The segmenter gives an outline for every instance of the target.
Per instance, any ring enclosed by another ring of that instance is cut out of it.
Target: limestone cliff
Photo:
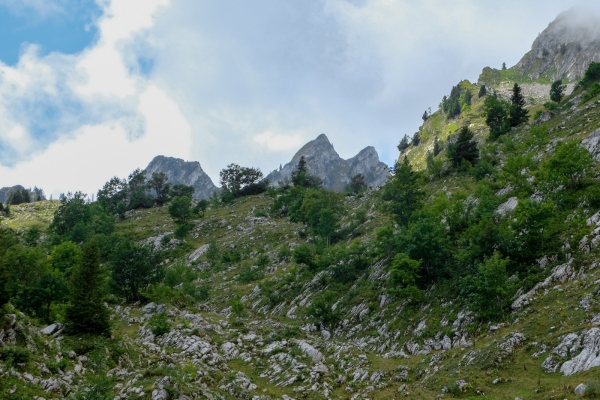
[[[370,146],[363,149],[355,156],[347,160],[342,159],[335,150],[325,134],[321,134],[316,139],[309,142],[297,152],[289,163],[279,170],[272,171],[267,177],[275,187],[282,182],[289,180],[302,155],[306,158],[309,173],[322,179],[324,188],[336,191],[343,191],[350,182],[352,177],[360,173],[364,175],[366,184],[370,187],[380,187],[386,182],[390,174],[388,166],[379,160],[378,154],[374,148]]]
[[[566,78],[571,82],[582,78],[589,64],[594,61],[600,61],[600,14],[584,7],[575,7],[560,14],[535,40],[530,51],[520,60],[514,68],[515,72],[527,76],[533,80],[543,77],[551,81]]]
[[[203,170],[199,162],[195,161],[185,161],[181,159],[159,155],[154,158],[148,165],[145,170],[149,179],[154,172],[158,173],[163,171],[169,178],[168,182],[172,184],[183,184],[194,187],[195,191],[193,197],[200,199],[208,199],[218,189],[207,174]]]

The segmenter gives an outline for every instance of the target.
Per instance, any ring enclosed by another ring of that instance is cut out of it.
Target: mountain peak
[[[184,184],[195,188],[194,198],[207,199],[218,189],[207,174],[203,170],[198,161],[185,161],[181,159],[162,155],[158,155],[149,163],[145,170],[149,179],[154,172],[158,173],[162,172],[166,174],[168,178],[168,182],[172,184]]]
[[[300,157],[305,156],[309,173],[320,178],[325,188],[336,191],[343,191],[354,175],[361,173],[365,177],[365,181],[369,187],[381,187],[387,180],[390,174],[388,166],[381,162],[375,149],[371,146],[365,148],[355,156],[347,160],[341,158],[325,134],[320,134],[317,138],[306,143],[281,170],[275,170],[265,177],[270,180],[273,185],[277,186],[282,182],[291,179],[292,172],[296,169]]]

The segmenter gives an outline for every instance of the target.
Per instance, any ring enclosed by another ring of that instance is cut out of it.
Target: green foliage
[[[82,253],[82,261],[72,272],[70,286],[70,304],[66,310],[65,319],[67,332],[74,334],[84,333],[108,335],[110,331],[109,310],[104,306],[105,288],[104,279],[102,271],[100,267],[100,251],[97,245],[92,242],[84,245]]]
[[[314,246],[306,243],[302,243],[295,247],[293,251],[293,260],[298,264],[302,264],[307,265],[310,269],[316,267],[315,261],[316,255],[314,250]]]
[[[423,297],[423,293],[416,285],[422,265],[422,261],[413,260],[407,255],[403,253],[399,253],[393,258],[390,273],[389,283],[392,287],[390,292],[403,297],[407,297],[418,301]]]
[[[153,315],[148,321],[147,325],[152,333],[157,336],[161,336],[171,331],[171,324],[166,313],[165,312],[161,312]]]
[[[490,139],[495,140],[500,136],[510,131],[510,124],[509,115],[510,105],[494,96],[487,96],[484,102],[484,110],[486,119],[485,121],[490,129]]]
[[[266,267],[271,261],[268,255],[264,254],[262,254],[258,257],[257,261],[257,265],[260,267]]]
[[[26,364],[30,361],[31,357],[31,353],[28,349],[18,346],[6,346],[0,349],[0,359],[5,362],[7,366],[11,367],[15,367],[21,364]]]
[[[449,159],[455,167],[460,166],[464,159],[466,161],[474,165],[479,159],[479,151],[477,147],[477,143],[473,140],[473,134],[466,125],[459,130],[459,132],[456,143],[449,144],[447,154]]]
[[[564,96],[566,88],[566,87],[567,86],[562,84],[562,80],[558,80],[554,82],[553,82],[551,86],[550,93],[550,99],[556,103],[560,103],[560,102]]]
[[[591,62],[586,71],[582,80],[578,83],[578,87],[589,88],[593,84],[600,80],[600,63],[596,62]]]
[[[112,278],[111,283],[111,287],[115,294],[124,296],[128,302],[141,300],[140,291],[146,288],[151,284],[160,281],[164,275],[164,271],[160,263],[161,254],[150,245],[142,245],[135,243],[131,238],[122,237],[111,255]]]
[[[73,268],[77,266],[81,261],[82,253],[80,248],[74,243],[69,241],[66,241],[54,247],[50,256],[50,259],[52,267],[63,273],[67,277],[69,277]]]
[[[478,94],[479,99],[487,94],[487,90],[485,85],[481,85]]]
[[[384,209],[392,214],[399,225],[406,225],[408,222],[413,212],[417,210],[421,205],[422,199],[424,195],[419,186],[417,179],[417,175],[413,170],[406,156],[402,162],[397,162],[394,171],[394,176],[388,180],[383,189],[382,198],[385,202]]]
[[[194,207],[192,211],[195,215],[202,217],[204,216],[209,203],[206,199],[201,199],[203,200],[198,201],[196,205]]]
[[[228,192],[235,197],[242,195],[258,194],[266,190],[265,185],[258,185],[259,181],[264,177],[260,169],[252,167],[242,167],[234,163],[230,164],[224,169],[220,171],[220,183],[224,192]]]
[[[600,398],[600,381],[597,379],[591,378],[586,381],[585,398],[592,398],[590,399]]]
[[[586,183],[587,172],[593,164],[593,159],[589,152],[579,143],[574,141],[564,143],[559,143],[554,154],[543,163],[540,172],[539,177],[554,187],[563,186],[569,189],[574,190],[581,189]]]
[[[92,219],[90,206],[86,202],[86,195],[81,192],[77,192],[74,194],[69,193],[61,199],[61,204],[56,211],[52,222],[49,227],[50,231],[61,237],[72,239],[81,239],[72,241],[80,242],[82,238],[77,236],[77,230],[90,224]]]
[[[408,135],[405,134],[397,146],[399,152],[401,153],[405,150],[410,146]]]
[[[499,318],[503,318],[509,302],[515,291],[515,282],[509,279],[507,272],[507,268],[510,263],[510,258],[503,259],[499,253],[495,252],[492,257],[485,258],[482,264],[478,267],[478,272],[476,276],[467,278],[464,287],[472,290],[468,295],[472,300],[474,309],[477,310],[482,318],[494,320]]]
[[[215,241],[213,241],[209,243],[209,247],[206,253],[206,256],[209,261],[214,263],[219,261],[221,258],[221,251],[218,245]]]
[[[360,173],[355,175],[354,175],[351,180],[351,181],[346,190],[351,193],[354,194],[359,194],[359,193],[367,188],[367,186],[364,179],[364,175]]]
[[[238,297],[235,296],[229,300],[229,304],[231,308],[233,315],[237,317],[240,317],[245,315],[245,307],[244,305]]]
[[[168,208],[169,215],[172,217],[176,224],[181,225],[187,224],[191,218],[192,214],[191,206],[192,200],[191,196],[176,196],[171,202]]]
[[[195,188],[191,186],[189,186],[182,184],[176,184],[171,187],[171,189],[169,192],[170,197],[174,198],[175,197],[192,197],[194,192],[195,192]]]
[[[90,383],[84,388],[79,391],[75,394],[75,400],[110,400],[114,397],[111,393],[111,390],[114,385],[114,383],[111,378],[107,377],[99,376],[101,377],[96,376],[87,381]]]
[[[167,175],[162,172],[159,173],[153,172],[151,178],[148,182],[148,187],[154,191],[155,196],[155,200],[158,205],[162,205],[166,203],[169,199],[170,184],[167,183],[168,179]]]
[[[242,268],[237,278],[238,282],[245,284],[258,280],[263,278],[264,276],[260,269],[255,266],[249,266]]]
[[[509,111],[509,119],[511,127],[515,127],[524,123],[528,121],[528,112],[525,108],[525,99],[520,86],[516,83],[515,83],[512,90],[511,101],[511,105]]]
[[[308,307],[306,312],[308,316],[313,318],[315,324],[327,327],[333,327],[340,321],[341,317],[339,309],[333,310],[332,307],[335,304],[339,297],[337,293],[330,290],[315,296],[310,306]]]

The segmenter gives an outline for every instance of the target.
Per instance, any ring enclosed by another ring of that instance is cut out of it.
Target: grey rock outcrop
[[[181,159],[159,155],[152,160],[145,169],[148,180],[154,172],[158,173],[162,172],[166,174],[168,178],[168,183],[175,184],[183,184],[194,187],[195,191],[193,197],[199,199],[208,199],[214,193],[219,190],[214,184],[210,178],[203,170],[199,162],[195,161],[185,161]]]
[[[296,168],[301,156],[305,157],[309,174],[320,178],[323,182],[323,187],[336,191],[343,191],[354,175],[363,174],[366,184],[372,188],[380,187],[386,182],[390,175],[389,167],[379,160],[378,152],[371,146],[364,148],[355,156],[347,160],[342,159],[335,150],[325,134],[321,134],[316,139],[305,144],[283,168],[271,172],[266,178],[276,187],[287,180],[291,180],[292,173]]]
[[[580,5],[560,14],[535,40],[530,51],[520,60],[514,68],[518,73],[529,76],[532,80],[542,77],[548,78],[551,82],[557,79],[568,78],[570,82],[582,78],[590,63],[600,61],[600,14]]]

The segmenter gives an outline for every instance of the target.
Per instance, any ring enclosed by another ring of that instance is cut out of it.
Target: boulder
[[[579,372],[588,370],[592,368],[600,366],[600,328],[592,328],[584,335],[581,352],[576,357],[566,362],[561,366],[560,371],[566,376],[572,375]]]

